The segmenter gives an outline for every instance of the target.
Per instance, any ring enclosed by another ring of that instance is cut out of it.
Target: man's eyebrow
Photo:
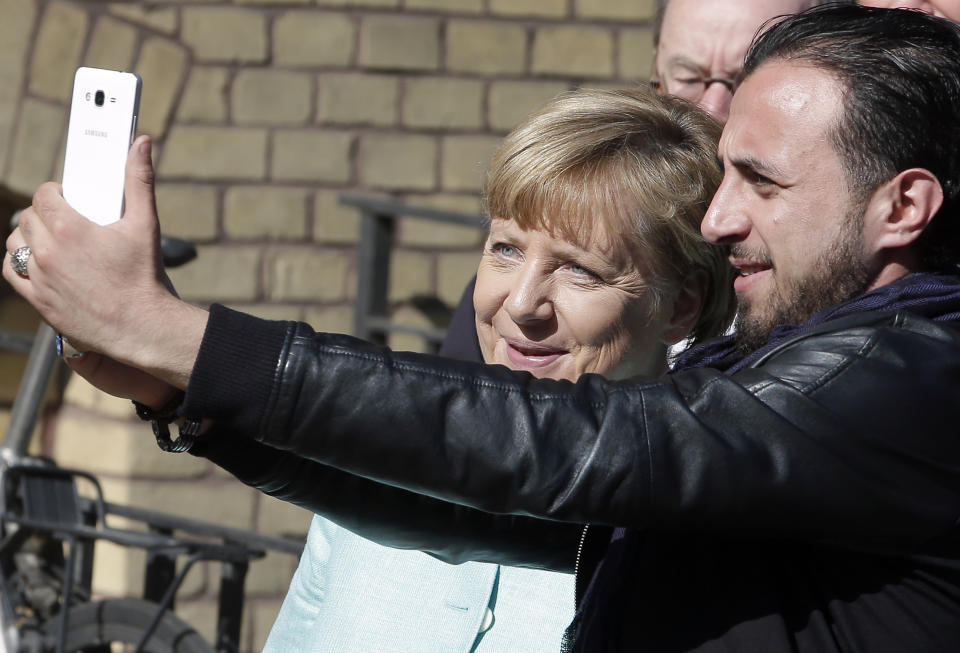
[[[682,53],[675,53],[666,59],[665,65],[667,69],[682,68],[688,71],[697,73],[707,77],[713,74],[709,66],[694,60]],[[735,80],[743,70],[739,67],[732,70],[724,69],[719,75],[719,77],[731,80]]]
[[[691,71],[695,71],[699,73],[706,73],[707,71],[706,67],[694,61],[688,57],[680,53],[676,53],[668,58],[665,65],[669,68],[681,67]]]
[[[784,172],[771,163],[749,156],[730,157],[731,164],[738,168],[748,169],[764,176],[783,180],[786,176]]]

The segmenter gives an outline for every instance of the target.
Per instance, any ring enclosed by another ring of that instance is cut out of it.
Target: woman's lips
[[[563,355],[566,351],[518,343],[505,340],[506,352],[508,358],[515,367],[522,368],[539,368],[547,366],[554,362]]]

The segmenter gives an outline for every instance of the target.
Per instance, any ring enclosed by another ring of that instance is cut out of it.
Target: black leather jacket
[[[960,554],[956,526],[960,511],[960,335],[952,328],[904,314],[864,314],[826,324],[791,340],[733,377],[708,368],[674,374],[663,381],[612,382],[589,374],[574,384],[530,377],[500,368],[390,352],[345,336],[316,334],[303,324],[265,322],[214,306],[185,403],[187,414],[217,419],[218,426],[197,450],[257,488],[320,512],[374,540],[395,546],[422,548],[452,562],[469,559],[570,570],[575,563],[583,524],[627,527],[648,533],[630,606],[605,606],[621,629],[609,649],[672,651],[783,650],[960,651]]]

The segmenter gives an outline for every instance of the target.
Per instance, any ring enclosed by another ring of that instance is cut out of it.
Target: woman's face
[[[512,220],[494,218],[479,267],[474,297],[478,338],[485,361],[532,373],[534,376],[573,380],[588,372],[619,378],[635,374],[658,375],[665,371],[665,345],[661,340],[668,325],[662,309],[652,316],[652,292],[623,246],[610,245],[603,228],[598,225],[591,233],[589,242],[575,244],[540,229],[524,230]]]
[[[886,8],[897,8],[916,9],[941,17],[949,19],[955,22],[960,22],[960,0],[862,0],[860,4],[867,6]]]

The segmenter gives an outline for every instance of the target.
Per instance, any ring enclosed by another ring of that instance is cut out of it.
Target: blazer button
[[[493,611],[487,606],[480,627],[477,634],[483,634],[490,630],[493,626],[495,622],[495,617]]]

